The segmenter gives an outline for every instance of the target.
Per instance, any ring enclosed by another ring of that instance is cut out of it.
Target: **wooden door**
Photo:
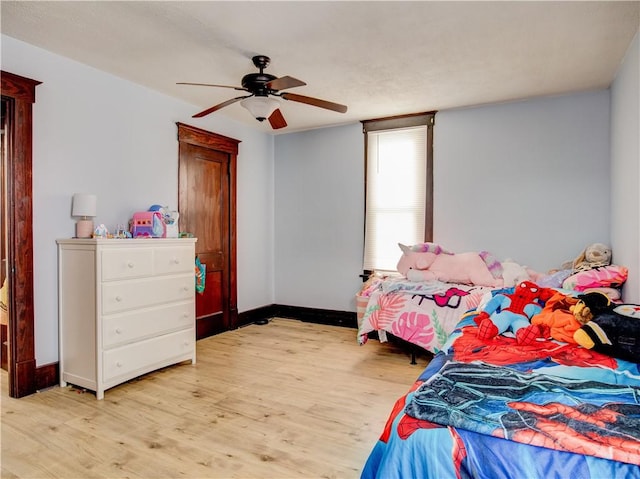
[[[196,256],[206,268],[204,293],[196,295],[196,333],[198,339],[237,327],[237,313],[235,215],[235,171],[238,141],[209,132],[178,123],[179,153],[179,193],[180,231],[192,233],[196,238]]]
[[[6,223],[5,240],[6,256],[8,263],[8,276],[9,294],[7,339],[8,343],[8,370],[9,396],[14,397],[22,397],[35,392],[38,384],[49,385],[56,383],[48,381],[56,374],[57,367],[50,368],[44,367],[36,368],[34,330],[33,271],[32,175],[32,105],[35,101],[35,89],[41,82],[3,71],[0,76],[1,82],[2,101],[6,103],[6,126],[8,130],[5,134],[3,145],[5,156],[5,191],[6,209],[2,211]]]
[[[6,167],[7,155],[5,153],[5,137],[10,128],[8,113],[9,113],[9,101],[1,100],[0,143],[0,211],[1,215],[0,226],[0,285],[4,294],[6,293],[8,298],[7,266],[7,260],[6,235],[7,231],[6,204]],[[8,372],[8,300],[0,306],[0,368]]]

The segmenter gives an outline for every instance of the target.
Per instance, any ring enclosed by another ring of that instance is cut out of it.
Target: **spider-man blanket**
[[[440,371],[419,387],[405,411],[414,418],[534,445],[632,463],[640,464],[640,388],[627,385],[610,385],[594,381],[556,378],[542,374],[522,373],[506,368],[483,364],[448,362]]]
[[[463,320],[408,393],[397,401],[382,435],[372,451],[362,473],[363,478],[399,478],[403,477],[448,478],[494,477],[509,478],[535,478],[564,477],[593,479],[608,478],[640,478],[640,365],[597,354],[575,345],[544,340],[529,346],[518,346],[513,339],[500,337],[488,342],[478,340],[472,317]]]

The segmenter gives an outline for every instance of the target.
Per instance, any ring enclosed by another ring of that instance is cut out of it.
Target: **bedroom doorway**
[[[0,185],[0,206],[1,210],[0,235],[0,368],[8,372],[8,294],[7,267],[8,263],[7,256],[6,238],[7,234],[7,220],[6,167],[6,147],[8,124],[7,126],[9,102],[3,99],[1,103],[1,124],[0,122],[1,142]]]
[[[196,247],[197,258],[206,267],[205,288],[201,294],[196,294],[196,338],[200,339],[225,331],[236,328],[238,324],[236,272],[236,163],[239,141],[187,125],[178,123],[179,156],[179,221],[180,231],[189,232],[197,238]]]
[[[33,289],[32,166],[32,105],[35,101],[35,87],[41,82],[3,71],[1,75],[2,109],[3,113],[2,155],[3,207],[2,213],[3,257],[6,261],[7,307],[7,361],[9,392],[10,397],[22,397],[36,392],[38,382],[35,357]]]

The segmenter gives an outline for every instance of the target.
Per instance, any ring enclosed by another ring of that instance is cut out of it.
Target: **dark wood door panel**
[[[222,284],[222,271],[215,271],[213,272],[207,272],[205,282],[205,290],[200,294],[196,294],[196,317],[200,318],[201,317],[208,316],[213,314],[222,313],[223,309]]]
[[[5,369],[3,370],[8,370],[8,329],[6,324],[0,324],[0,368]]]
[[[225,234],[228,229],[225,225],[226,214],[224,199],[226,187],[225,180],[225,158],[218,160],[214,158],[204,158],[196,156],[190,173],[191,179],[195,187],[190,193],[189,201],[198,213],[191,216],[189,220],[194,230],[198,232],[198,237],[203,239],[196,247],[196,253],[205,252],[220,251],[224,249]]]
[[[221,270],[225,269],[225,256],[223,251],[208,251],[196,253],[199,259],[201,263],[206,265],[207,272]]]
[[[227,330],[224,326],[222,318],[222,313],[196,319],[196,339],[201,339],[223,332]]]
[[[181,211],[180,221],[183,229],[197,235],[196,254],[224,250],[225,231],[229,229],[225,225],[225,217],[220,214],[224,212],[226,169],[225,164],[228,160],[228,155],[209,150],[193,145],[185,145],[181,150],[181,156],[185,156],[184,171],[181,171],[181,176],[185,176],[184,181],[187,190],[180,194],[184,197],[180,205]]]

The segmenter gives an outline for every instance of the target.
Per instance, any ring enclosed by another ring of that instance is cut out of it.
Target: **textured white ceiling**
[[[389,116],[605,88],[610,85],[627,48],[639,27],[640,2],[592,1],[583,2],[383,1],[355,2],[180,1],[16,2],[1,0],[1,33],[194,104],[195,113],[240,94],[232,89],[175,85],[181,81],[239,85],[242,75],[256,71],[250,59],[255,54],[269,55],[272,61],[266,72],[278,76],[290,75],[308,84],[289,91],[348,105],[348,112],[343,114],[292,102],[283,102],[281,109],[289,125],[282,133]],[[259,129],[270,132],[268,122],[259,123],[237,103],[212,114],[228,116]]]

